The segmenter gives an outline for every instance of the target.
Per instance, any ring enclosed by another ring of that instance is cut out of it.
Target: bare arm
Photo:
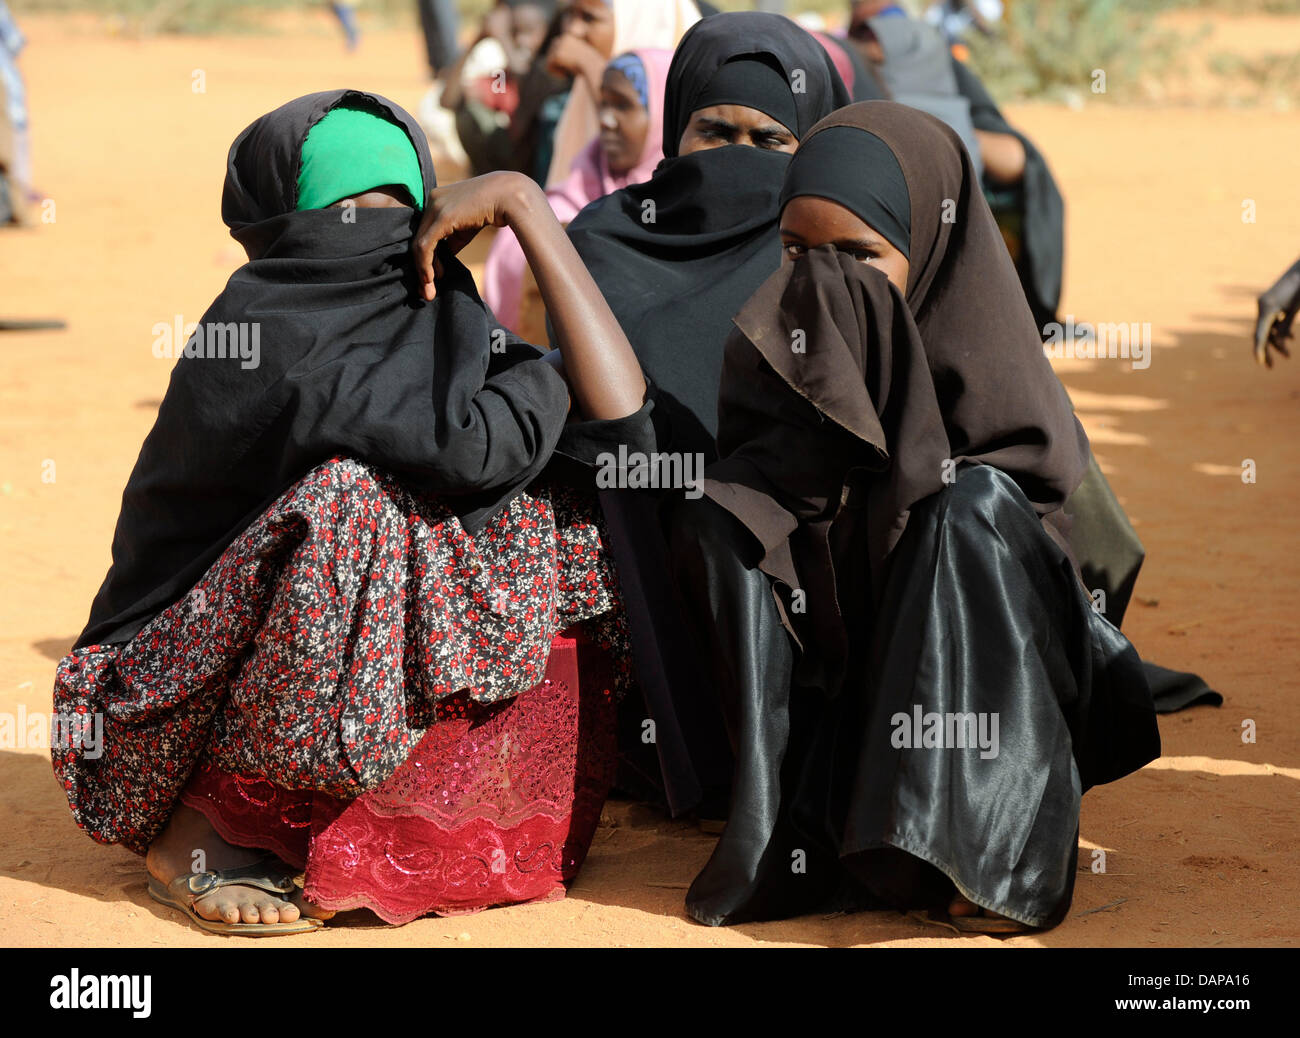
[[[1026,163],[1026,151],[1021,140],[1012,134],[984,131],[976,129],[974,132],[978,142],[986,171],[992,180],[1003,185],[1013,185],[1020,182],[1024,175]]]
[[[501,171],[434,190],[413,247],[426,298],[433,300],[440,268],[436,251],[440,244],[455,255],[485,226],[509,226],[514,230],[532,270],[553,325],[564,373],[580,414],[590,420],[615,420],[637,412],[645,402],[646,384],[638,361],[622,330],[550,208],[544,193],[528,176]]]

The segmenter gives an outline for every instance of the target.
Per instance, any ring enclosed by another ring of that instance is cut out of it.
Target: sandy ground
[[[1300,655],[1295,626],[1300,557],[1293,548],[1300,456],[1292,442],[1300,406],[1300,360],[1267,373],[1249,358],[1255,296],[1300,252],[1300,205],[1295,196],[1300,113],[1091,107],[1078,111],[1030,106],[1010,112],[1050,156],[1070,204],[1067,311],[1082,320],[1150,323],[1154,358],[1143,371],[1122,360],[1062,362],[1060,366],[1105,466],[1150,552],[1126,629],[1144,655],[1171,666],[1201,671],[1227,701],[1161,719],[1165,756],[1141,772],[1084,798],[1079,879],[1072,914],[1056,931],[1003,944],[1061,946],[1284,945],[1300,937]],[[154,322],[197,318],[242,258],[218,218],[226,148],[236,132],[262,112],[302,92],[352,84],[379,91],[414,109],[424,88],[417,40],[400,32],[371,34],[354,57],[317,26],[304,36],[133,40],[104,38],[92,23],[30,16],[24,67],[31,95],[39,188],[53,203],[54,222],[0,236],[0,316],[65,317],[66,332],[6,333],[0,340],[0,521],[4,590],[0,606],[0,711],[48,711],[54,661],[71,645],[105,570],[120,492],[166,385],[170,363],[151,356]],[[567,900],[388,928],[361,912],[298,942],[325,945],[982,945],[993,938],[958,937],[887,911],[707,930],[682,912],[684,889],[710,853],[712,838],[632,804],[615,803]],[[75,828],[41,747],[0,748],[0,943],[15,945],[250,945],[206,936],[146,898],[142,862],[126,851],[96,846]],[[1106,872],[1090,872],[1093,847],[1106,850]],[[1276,23],[1256,28],[1261,48],[1276,40]],[[1242,222],[1244,199],[1255,200],[1257,223]],[[1257,482],[1242,482],[1243,460],[1255,461]],[[1255,722],[1257,742],[1242,742],[1245,720]],[[192,90],[199,69],[207,92]]]

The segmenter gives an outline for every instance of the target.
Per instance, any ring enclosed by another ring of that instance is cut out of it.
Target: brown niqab
[[[877,591],[912,506],[951,483],[957,465],[988,464],[1010,474],[1042,517],[1058,511],[1082,479],[1090,455],[1087,439],[1047,358],[1018,277],[958,135],[935,118],[893,102],[875,101],[851,105],[822,120],[801,143],[801,151],[829,126],[848,126],[877,136],[896,157],[910,196],[910,267],[905,295],[878,270],[826,245],[782,266],[739,313],[727,344],[720,394],[719,462],[708,471],[707,494],[738,517],[763,545],[763,570],[809,596],[809,623],[819,626],[837,612],[834,585],[850,576],[832,563],[845,541],[837,522],[846,509],[865,518],[866,564]],[[817,169],[799,169],[797,152],[786,182],[798,176],[801,194],[816,194]],[[872,170],[860,170],[861,191],[872,192]]]

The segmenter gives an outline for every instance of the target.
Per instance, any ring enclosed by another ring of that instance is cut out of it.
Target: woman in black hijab
[[[750,12],[716,15],[693,26],[678,46],[669,73],[665,100],[664,161],[650,181],[621,190],[588,207],[568,227],[570,237],[629,338],[654,391],[661,449],[712,452],[716,426],[716,394],[722,347],[732,316],[779,262],[775,204],[791,150],[816,121],[850,101],[829,57],[812,36],[784,17]]]
[[[655,449],[701,465],[716,457],[717,395],[723,344],[733,315],[780,263],[776,202],[791,150],[816,121],[850,100],[832,61],[817,40],[786,17],[750,12],[715,15],[694,25],[677,48],[670,70],[665,100],[664,160],[650,181],[621,190],[588,207],[569,224],[568,233],[635,350],[654,399]],[[665,545],[651,491],[610,490],[600,494],[630,618],[637,678],[645,694],[644,709],[630,696],[621,714],[625,788],[647,799],[659,800],[677,816],[704,802],[707,815],[724,803],[732,767],[723,727],[669,580]]]
[[[151,894],[209,930],[257,935],[313,928],[307,902],[280,897],[294,889],[286,864],[307,869],[306,897],[330,910],[365,904],[393,922],[428,912],[544,896],[509,863],[474,885],[455,871],[484,853],[454,835],[463,809],[480,821],[500,806],[498,836],[523,824],[559,826],[563,845],[578,795],[586,812],[601,800],[601,766],[572,761],[581,740],[598,747],[601,733],[577,731],[576,687],[544,680],[558,631],[612,613],[618,596],[597,526],[537,478],[557,451],[584,463],[600,445],[648,443],[649,409],[634,355],[534,183],[520,174],[498,174],[438,190],[426,139],[409,114],[377,94],[338,90],[302,97],[260,118],[236,138],[229,155],[221,215],[248,255],[186,344],[124,493],[110,569],[75,648],[57,672],[55,713],[102,724],[101,746],[90,752],[79,726],[53,759],[77,822],[96,839],[148,854]],[[497,326],[454,253],[485,224],[509,224],[519,234],[551,306],[560,348],[551,360]],[[493,762],[456,744],[454,726],[472,723],[481,746],[501,740],[503,761],[535,777],[503,796],[491,780]],[[409,250],[422,212],[437,253],[438,277],[421,291]],[[411,854],[401,875],[378,871],[365,835]],[[586,849],[581,834],[536,877],[571,876]],[[563,776],[568,753],[567,797],[541,787],[544,775]],[[523,740],[542,760],[509,761]],[[239,854],[231,844],[274,851],[278,858]],[[192,849],[204,848],[207,864],[191,875]]]
[[[1060,535],[1063,504],[1084,476],[1089,445],[1044,354],[1017,276],[958,135],[930,116],[891,102],[867,102],[836,112],[804,138],[786,176],[781,223],[787,261],[742,310],[727,344],[720,396],[719,462],[708,470],[707,501],[682,503],[674,523],[673,560],[698,626],[707,632],[739,759],[729,828],[687,896],[690,915],[712,925],[793,915],[826,907],[938,907],[957,927],[992,932],[1054,925],[1067,914],[1074,884],[1080,793],[1139,768],[1160,753],[1150,695],[1135,651],[1092,607]]]

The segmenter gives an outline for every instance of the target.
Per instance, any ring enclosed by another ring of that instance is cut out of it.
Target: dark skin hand
[[[637,359],[623,331],[553,213],[542,189],[525,174],[497,172],[436,189],[431,194],[412,249],[426,300],[434,300],[442,271],[440,252],[454,256],[488,226],[511,227],[520,242],[554,328],[558,348],[551,363],[555,363],[567,381],[580,415],[591,420],[616,420],[637,412],[645,402],[646,384]]]
[[[553,75],[581,78],[591,91],[593,97],[598,96],[605,66],[613,56],[615,26],[612,9],[601,0],[572,0],[563,17],[562,32],[553,42],[547,54],[547,68]]]
[[[1009,186],[1019,183],[1023,178],[1026,162],[1026,153],[1023,143],[1015,135],[975,129],[975,133],[986,173],[991,180],[1000,185]]]
[[[1300,307],[1300,261],[1296,262],[1281,279],[1259,298],[1254,354],[1258,363],[1272,368],[1274,352],[1289,358],[1291,345],[1295,338],[1294,322]]]
[[[792,131],[762,111],[741,105],[726,104],[706,107],[692,113],[690,121],[679,142],[678,151],[680,155],[731,145],[740,145],[791,153],[797,148],[798,142]]]

